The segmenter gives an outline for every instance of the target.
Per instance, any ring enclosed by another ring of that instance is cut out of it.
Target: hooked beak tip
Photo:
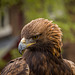
[[[19,52],[22,56],[22,51],[19,50]]]
[[[30,46],[36,43],[34,42],[35,43],[30,43],[26,44],[25,40],[24,42],[25,39],[23,38],[20,42],[18,46],[19,53],[22,55],[22,51],[29,47]]]
[[[19,44],[18,49],[19,52],[22,56],[22,52]]]
[[[26,44],[24,44],[21,42],[20,41],[18,48],[19,53],[22,55],[22,51],[26,49]]]

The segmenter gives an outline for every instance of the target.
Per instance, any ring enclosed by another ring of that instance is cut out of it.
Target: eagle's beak
[[[19,44],[18,49],[20,54],[22,54],[23,49],[24,50],[33,44],[36,44],[34,43],[26,43],[26,42],[25,38],[22,38]]]

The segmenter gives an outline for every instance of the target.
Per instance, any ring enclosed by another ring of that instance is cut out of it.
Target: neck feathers
[[[43,54],[43,52],[47,53],[45,52],[50,53],[54,56],[58,58],[59,58],[63,57],[61,55],[61,48],[60,47],[56,47],[56,46],[49,43],[45,44],[44,42],[44,44],[40,43],[33,45],[30,47],[28,49],[33,52],[42,52]]]

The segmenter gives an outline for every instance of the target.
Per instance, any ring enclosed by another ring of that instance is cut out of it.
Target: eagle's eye
[[[40,36],[43,34],[38,34],[40,35],[33,36],[32,39],[35,40]]]
[[[35,40],[39,37],[37,36],[33,36],[32,39]]]

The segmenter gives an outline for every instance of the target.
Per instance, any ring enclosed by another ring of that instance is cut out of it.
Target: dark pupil
[[[35,39],[39,36],[34,36],[33,39]]]
[[[39,38],[37,37],[41,35],[42,34],[31,37],[34,39]]]

